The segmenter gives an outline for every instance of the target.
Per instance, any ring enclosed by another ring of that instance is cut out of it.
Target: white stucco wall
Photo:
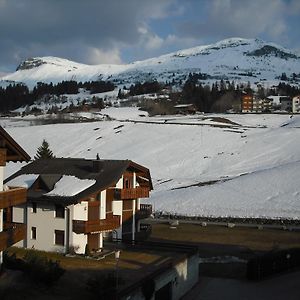
[[[83,234],[77,234],[73,232],[72,235],[72,241],[71,245],[73,246],[76,253],[80,254],[84,254],[85,252],[85,247],[88,241],[87,240],[87,235]]]
[[[13,219],[12,217],[12,222],[19,223],[24,223],[26,222],[25,217],[25,205],[21,205],[17,206],[14,206],[12,209],[12,213]]]
[[[118,188],[122,189],[123,187],[123,175],[119,180],[116,185],[116,188]]]
[[[102,191],[100,195],[101,195],[100,198],[100,219],[106,219],[106,190]]]
[[[88,202],[86,201],[82,201],[82,202],[75,205],[74,204],[73,211],[73,218],[74,220],[78,220],[87,221],[88,219]]]
[[[26,224],[26,211],[25,206],[27,205],[23,204],[25,205],[15,206],[12,209],[12,222],[18,223],[22,223]],[[21,247],[26,247],[26,239],[20,241],[15,244],[14,245],[14,246]]]
[[[113,215],[119,215],[120,217],[120,224],[122,224],[122,218],[123,202],[122,200],[114,200],[113,199],[112,204]],[[120,227],[113,232],[113,237],[118,239],[122,238],[122,225]]]
[[[55,206],[52,204],[43,204],[37,203],[37,212],[33,214],[30,202],[27,208],[27,248],[33,248],[39,250],[49,251],[54,252],[66,252],[67,232],[66,217],[66,213],[64,218],[55,218]],[[64,231],[64,246],[55,245],[55,230],[60,230]],[[36,239],[31,239],[31,231],[32,227],[36,227]]]

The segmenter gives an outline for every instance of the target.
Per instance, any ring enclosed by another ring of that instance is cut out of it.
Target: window
[[[64,218],[65,216],[65,210],[63,206],[59,205],[55,205],[55,218]]]
[[[32,213],[37,213],[37,203],[36,202],[32,202]]]
[[[65,246],[64,245],[64,231],[60,230],[55,230],[55,245]]]
[[[31,227],[31,239],[36,240],[36,227]]]

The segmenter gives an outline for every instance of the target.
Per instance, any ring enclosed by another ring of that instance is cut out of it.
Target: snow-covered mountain
[[[115,83],[121,85],[135,83],[133,82],[155,79],[159,81],[175,81],[185,80],[190,72],[199,72],[208,74],[208,80],[214,81],[219,79],[232,80],[239,82],[263,83],[265,85],[277,84],[282,73],[286,73],[287,77],[291,77],[293,73],[299,75],[300,71],[300,58],[297,52],[291,51],[273,43],[269,43],[258,39],[231,38],[209,45],[201,46],[179,51],[153,58],[122,65],[87,65],[74,62],[65,59],[53,57],[38,57],[29,59],[23,62],[18,66],[17,71],[2,78],[2,83],[13,81],[22,82],[32,87],[38,82],[51,82],[56,83],[65,80],[88,81],[92,80],[105,79],[114,80]]]

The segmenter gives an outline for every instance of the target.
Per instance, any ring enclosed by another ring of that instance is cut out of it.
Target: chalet
[[[26,226],[23,222],[17,223],[12,223],[12,210],[15,205],[25,204],[26,198],[27,193],[26,188],[16,186],[12,187],[3,185],[3,181],[6,162],[29,161],[30,157],[0,125],[0,269],[2,262],[2,254],[3,250],[25,238]]]
[[[113,237],[133,240],[139,231],[140,219],[151,214],[151,205],[140,204],[140,198],[149,197],[149,191],[153,189],[149,170],[142,166],[129,160],[93,160],[68,158],[39,159],[27,165],[6,180],[5,184],[9,186],[25,186],[28,190],[27,203],[13,208],[13,221],[27,223],[26,239],[17,246],[65,253],[70,251],[71,249],[77,253],[83,253],[88,250],[97,251],[103,247],[103,239]]]

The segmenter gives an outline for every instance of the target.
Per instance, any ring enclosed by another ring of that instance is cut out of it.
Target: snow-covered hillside
[[[56,83],[65,80],[88,81],[102,79],[109,79],[120,85],[127,84],[131,84],[137,81],[142,81],[156,79],[159,81],[185,80],[190,72],[200,72],[208,74],[210,76],[209,80],[213,81],[223,79],[233,80],[242,82],[261,83],[265,85],[271,85],[278,82],[278,78],[282,73],[286,73],[288,77],[293,73],[298,74],[300,69],[300,59],[297,54],[280,46],[255,39],[230,38],[211,45],[201,46],[172,53],[154,58],[122,65],[86,65],[77,63],[64,59],[53,57],[39,57],[31,59],[21,63],[17,71],[2,78],[2,83],[13,81],[22,82],[32,87],[38,82],[51,82]]]
[[[1,119],[0,124],[5,126],[8,131],[28,152],[33,157],[44,138],[48,141],[56,157],[72,157],[95,158],[97,153],[104,159],[130,159],[148,167],[153,178],[154,188],[149,202],[154,204],[155,210],[183,214],[205,216],[282,217],[300,219],[300,189],[299,185],[300,169],[300,115],[291,118],[287,115],[207,115],[150,117],[142,116],[139,110],[132,108],[111,108],[101,112],[116,119],[112,121],[102,121],[90,123],[70,124],[57,124],[37,126],[26,126],[26,120],[21,121],[22,127],[16,127],[18,122]],[[19,168],[20,164],[9,163],[7,175]]]

